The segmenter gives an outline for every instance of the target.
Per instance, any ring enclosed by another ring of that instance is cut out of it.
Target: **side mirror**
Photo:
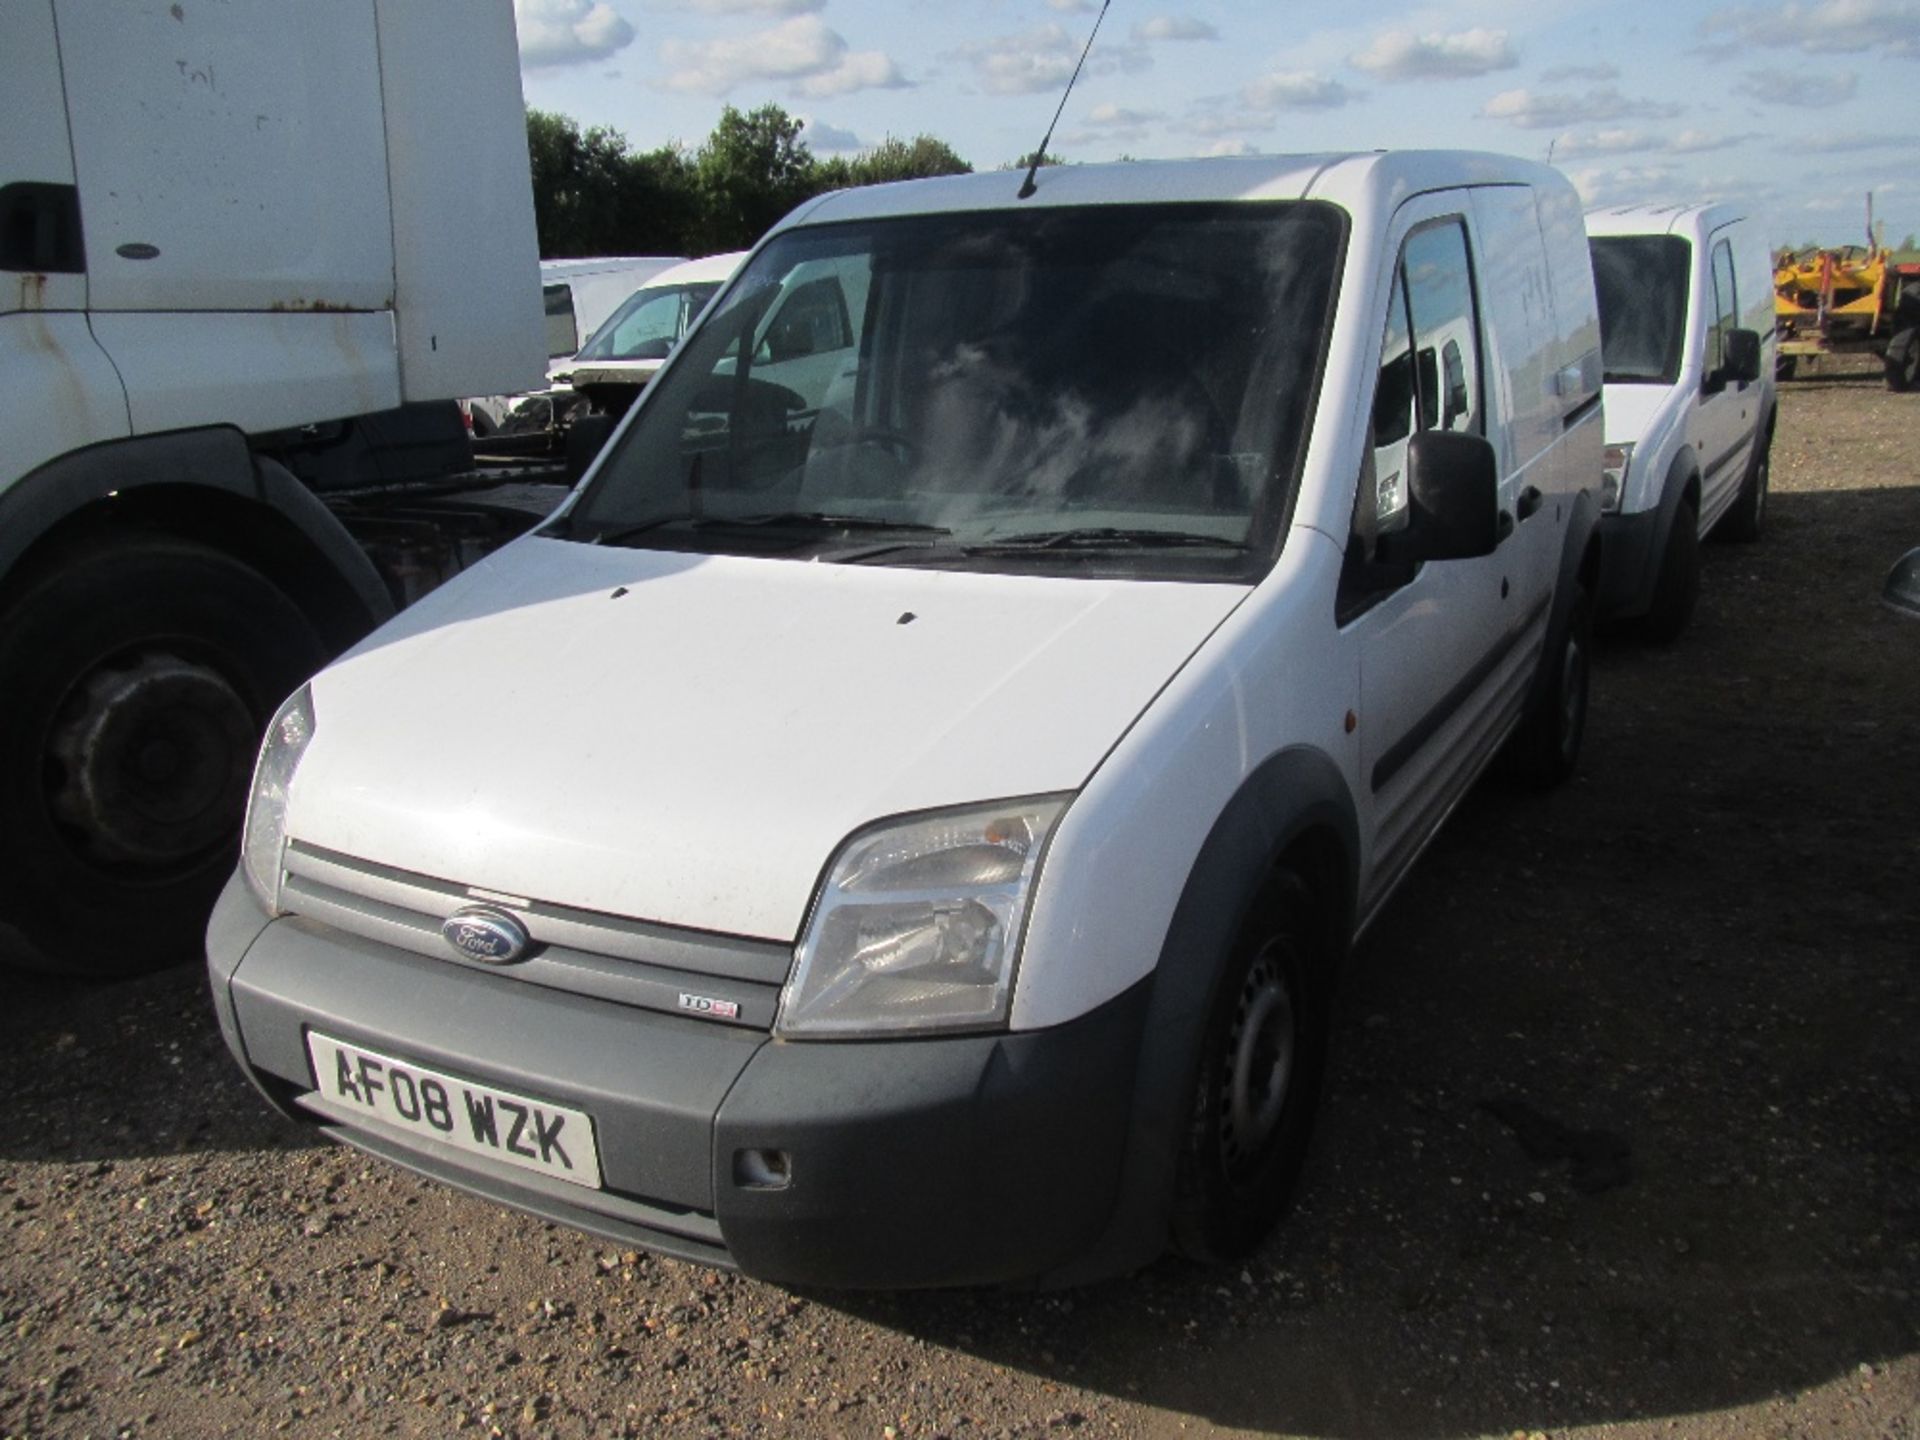
[[[1381,558],[1403,564],[1473,558],[1491,554],[1501,539],[1497,463],[1493,445],[1478,435],[1429,429],[1410,438],[1405,461],[1410,513],[1407,529],[1380,538]]]
[[[1920,619],[1920,547],[1908,552],[1895,563],[1887,576],[1882,593],[1883,603],[1896,612],[1915,619]]]
[[[1759,334],[1752,329],[1736,328],[1726,332],[1723,373],[1723,379],[1743,383],[1759,380],[1761,367],[1761,340]]]

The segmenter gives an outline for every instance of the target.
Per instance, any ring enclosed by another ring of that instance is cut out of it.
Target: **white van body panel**
[[[1240,586],[1076,580],[695,556],[530,539],[519,542],[429,596],[314,680],[315,735],[290,800],[297,840],[380,864],[592,911],[729,934],[787,941],[796,938],[822,870],[850,833],[884,816],[999,797],[1073,790],[1245,592]]]
[[[1327,600],[1343,560],[1339,547],[1309,527],[1296,528],[1271,575],[1230,614],[1196,660],[1180,670],[1073,802],[1052,838],[1025,940],[1011,1015],[1011,1029],[1038,1029],[1065,1022],[1110,999],[1154,971],[1171,918],[1190,873],[1168,857],[1193,857],[1243,781],[1280,747],[1316,748],[1333,759],[1351,786],[1359,779],[1359,738],[1345,731],[1345,715],[1359,708],[1359,648],[1333,628]]]
[[[3,486],[69,450],[135,434],[221,425],[253,433],[349,417],[401,403],[536,386],[545,370],[512,11],[442,0],[347,0],[322,8],[275,0],[243,21],[209,5],[98,6],[74,0],[34,0],[7,9],[0,41],[0,88],[26,117],[5,178],[76,184],[85,233],[86,274],[8,275],[0,309],[79,312],[79,326],[10,325],[0,335],[10,406]],[[475,142],[519,162],[490,168],[459,163]],[[452,30],[461,34],[457,65],[438,59]],[[473,226],[476,203],[491,219]]]

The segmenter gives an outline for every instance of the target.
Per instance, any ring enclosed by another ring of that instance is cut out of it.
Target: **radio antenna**
[[[1051,137],[1079,75],[1112,0],[1104,0],[1089,36],[1039,148],[1035,151],[1029,169],[1016,196],[1023,201],[1036,193],[1035,176],[1046,153]]]

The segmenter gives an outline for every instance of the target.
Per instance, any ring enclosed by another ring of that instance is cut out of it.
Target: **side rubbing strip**
[[[1465,675],[1398,740],[1385,751],[1376,763],[1370,781],[1373,792],[1380,792],[1416,753],[1439,731],[1466,700],[1481,687],[1546,612],[1550,602],[1543,597],[1528,614],[1519,628],[1511,631],[1487,651]]]

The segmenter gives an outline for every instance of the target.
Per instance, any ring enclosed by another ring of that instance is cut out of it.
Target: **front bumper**
[[[1148,987],[1144,984],[1073,1022],[1044,1032],[860,1042],[784,1042],[752,1029],[643,1010],[411,953],[294,917],[270,919],[237,878],[217,907],[208,938],[212,991],[229,1046],[265,1095],[293,1119],[433,1177],[541,1216],[623,1242],[785,1283],[853,1287],[911,1287],[1037,1280],[1079,1258],[1101,1238],[1117,1199]],[[305,1042],[309,1027],[365,1048],[582,1110],[595,1119],[606,1189],[590,1190],[496,1163],[336,1109],[316,1092]],[[750,1157],[771,1150],[786,1156],[786,1184],[774,1188]]]
[[[1658,574],[1660,514],[1659,509],[1638,512],[1609,514],[1601,516],[1601,569],[1596,614],[1600,619],[1626,619],[1644,615],[1650,606]]]

